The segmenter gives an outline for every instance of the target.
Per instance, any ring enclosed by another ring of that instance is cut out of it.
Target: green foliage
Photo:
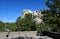
[[[16,27],[16,24],[15,23],[4,23],[1,21],[0,22],[0,31],[2,32],[6,31],[5,28],[8,29],[11,31],[15,31]],[[5,24],[6,24],[6,28],[5,25]]]
[[[49,9],[50,7],[50,10],[46,10],[42,11],[43,17],[44,18],[42,18],[46,26],[47,24],[50,29],[50,31],[56,32],[60,32],[59,29],[60,31],[60,25],[59,27],[60,23],[60,1],[58,0],[47,0],[46,5]],[[53,4],[52,5],[52,3],[53,3]],[[56,11],[56,9],[57,9],[57,10]]]
[[[17,19],[16,24],[17,24],[17,30],[19,26],[19,31],[21,30],[21,31],[26,31],[27,30],[27,31],[30,31],[30,30],[36,30],[36,28],[35,28],[35,23],[34,24],[33,17],[32,17],[32,14],[29,13],[29,14],[26,14],[24,18],[21,18],[20,17]],[[18,31],[18,30],[17,31]]]
[[[50,27],[46,24],[40,23],[42,24],[37,24],[36,29],[37,27],[37,31],[41,31],[39,30],[44,31],[50,31]]]
[[[15,31],[16,27],[17,27],[15,23],[6,23],[6,28],[10,30],[11,31]]]
[[[0,22],[0,31],[5,31],[5,28],[3,27],[5,27],[3,22],[1,20]]]
[[[49,28],[50,31],[57,31],[57,24],[56,21],[57,23],[56,19],[57,21],[56,13],[54,16],[52,12],[48,11],[48,14],[46,9],[46,11],[41,13],[43,13],[43,18],[42,18],[44,22],[46,27]]]

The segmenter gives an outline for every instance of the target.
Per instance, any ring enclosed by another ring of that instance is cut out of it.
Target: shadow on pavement
[[[18,37],[16,38],[10,38],[13,39],[32,39],[32,37]]]

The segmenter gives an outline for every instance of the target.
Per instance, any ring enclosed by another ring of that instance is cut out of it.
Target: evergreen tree
[[[50,10],[46,11],[48,10],[43,11],[42,13],[44,14],[43,19],[44,23],[48,25],[49,25],[49,26],[52,32],[53,31],[57,32],[55,31],[60,32],[59,29],[60,28],[59,24],[60,26],[60,0],[47,0],[46,4],[47,8],[48,6]],[[58,26],[59,26],[59,27],[58,27]]]
[[[28,13],[30,14],[25,14],[25,17],[24,18],[20,18],[20,16],[17,20],[16,23],[20,30],[24,31],[28,30],[26,31],[35,30],[36,30],[35,24],[33,20],[32,14]],[[18,28],[17,27],[17,29],[18,29]]]

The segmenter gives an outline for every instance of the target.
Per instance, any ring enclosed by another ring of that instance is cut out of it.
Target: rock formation
[[[22,14],[21,18],[24,18],[25,16],[25,14],[31,13],[33,18],[34,15],[36,17],[32,20],[36,21],[36,23],[41,23],[42,21],[41,17],[44,15],[40,13],[42,12],[40,11],[33,11],[24,9],[22,12]]]

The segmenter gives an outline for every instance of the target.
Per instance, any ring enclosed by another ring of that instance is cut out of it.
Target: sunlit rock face
[[[30,10],[23,9],[25,10],[22,11],[22,15],[21,18],[24,18],[25,16],[25,14],[32,13],[30,14],[34,13]]]
[[[42,19],[41,19],[37,17],[33,20],[36,21],[37,25],[38,24],[42,23]]]
[[[32,11],[28,9],[29,10],[24,9],[23,12],[23,14],[34,13]]]
[[[34,10],[33,15],[38,16],[37,11],[35,11]]]
[[[31,13],[33,18],[33,16],[37,16],[32,20],[36,21],[36,23],[41,23],[42,21],[41,17],[44,15],[40,13],[42,12],[40,11],[33,11],[24,9],[22,13],[21,19],[22,18],[26,17],[25,16],[25,14]]]
[[[34,10],[33,15],[37,17],[34,18],[34,22],[35,20],[37,24],[38,24],[42,23],[42,19],[40,18],[44,15],[41,14],[41,11],[35,11]]]

